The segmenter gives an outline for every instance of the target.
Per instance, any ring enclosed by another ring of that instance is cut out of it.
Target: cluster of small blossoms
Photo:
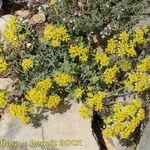
[[[6,40],[8,42],[13,46],[11,47],[18,48],[20,46],[21,42],[25,39],[25,35],[23,34],[18,33],[18,31],[17,18],[15,16],[11,16],[8,22],[8,24],[4,27],[4,31],[3,29],[2,35]]]
[[[146,72],[150,70],[150,56],[149,56],[145,58],[137,65],[137,71],[144,72]]]
[[[59,97],[56,93],[55,95],[50,95],[48,98],[48,102],[46,103],[46,107],[50,109],[58,108],[56,107],[59,105],[61,101],[60,95]]]
[[[116,75],[119,71],[119,68],[115,66],[114,67],[106,69],[103,74],[104,78],[105,79],[103,79],[106,84],[114,84],[112,83],[116,82]]]
[[[5,106],[6,102],[6,98],[5,93],[1,91],[0,94],[0,108],[6,107]]]
[[[93,109],[97,111],[101,111],[102,110],[102,106],[103,102],[102,104],[104,97],[105,99],[106,93],[105,92],[99,91],[98,90],[97,94],[94,95],[92,92],[88,97],[86,101],[87,105],[92,109]]]
[[[142,107],[141,101],[138,99],[134,99],[132,103],[128,104],[125,104],[120,102],[116,104],[113,105],[113,107],[111,115],[105,118],[104,119],[105,125],[106,123],[106,127],[103,131],[103,135],[109,137],[115,136],[119,136],[121,140],[122,139],[126,139],[133,133],[140,123],[145,117],[145,113],[143,108]]]
[[[148,89],[149,89],[150,83],[150,75],[145,74],[147,73],[139,72],[131,72],[133,73],[129,73],[128,76],[127,80],[125,80],[125,87],[129,88],[130,86],[134,86],[134,90],[137,92],[142,92]]]
[[[108,54],[117,54],[117,56],[122,58],[122,57],[126,56],[130,57],[134,57],[137,56],[136,48],[138,45],[139,44],[145,44],[146,42],[145,34],[149,31],[148,30],[146,27],[142,27],[144,28],[139,29],[141,28],[136,29],[134,34],[132,35],[128,34],[130,33],[124,32],[122,32],[119,36],[117,41],[117,39],[113,39],[113,38],[109,40],[107,46],[105,50]]]
[[[81,105],[79,109],[80,116],[85,119],[88,119],[92,117],[93,113],[93,111],[85,105]]]
[[[56,47],[60,47],[62,42],[68,42],[69,38],[69,36],[68,31],[65,26],[62,26],[56,27],[51,24],[49,24],[45,26],[43,39],[41,40],[47,41],[45,42],[51,41],[51,45],[55,48]]]
[[[25,104],[25,103],[21,104],[10,104],[9,106],[9,110],[8,108],[10,115],[14,118],[19,118],[20,119],[22,123],[27,124],[31,121],[31,118],[29,117],[29,113],[30,115],[33,111],[33,109]]]
[[[74,90],[74,95],[76,99],[81,99],[83,95],[84,91],[82,88],[78,88]]]
[[[110,62],[110,58],[106,55],[108,54],[97,52],[96,51],[95,59],[97,63],[99,63],[101,67],[108,66]]]
[[[74,81],[74,77],[73,76],[66,73],[61,72],[57,71],[59,72],[56,72],[54,76],[54,80],[60,87],[64,87],[69,85],[70,84]]]
[[[27,71],[33,67],[33,61],[30,57],[29,59],[24,59],[21,64],[22,67],[24,71]]]
[[[52,82],[50,78],[48,78],[42,81],[38,82],[36,86],[28,90],[26,95],[25,96],[27,100],[31,102],[37,107],[44,107],[44,106],[47,101],[47,91],[51,88],[52,84]]]
[[[59,96],[56,94],[49,95],[48,92],[51,89],[52,85],[52,80],[49,78],[45,78],[47,79],[38,82],[35,86],[36,87],[34,87],[30,89],[29,90],[25,96],[27,100],[31,102],[37,107],[45,107],[51,109],[56,108],[59,104],[61,100]]]
[[[93,110],[97,111],[101,111],[102,109],[102,107],[103,103],[102,103],[105,97],[106,97],[106,93],[105,92],[99,91],[95,94],[90,90],[87,94],[86,102],[82,105],[80,106],[79,110],[81,117],[85,118],[86,119],[90,118],[92,116],[92,112]]]
[[[84,45],[85,44],[81,43],[77,45],[70,45],[69,52],[71,58],[74,58],[78,57],[81,62],[86,62],[88,59],[89,48],[84,46]]]
[[[1,58],[0,56],[0,73],[2,73],[6,72],[8,64],[7,63],[2,56]]]

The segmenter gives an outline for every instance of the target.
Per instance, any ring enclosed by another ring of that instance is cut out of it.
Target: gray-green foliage
[[[88,33],[93,32],[98,34],[100,33],[103,38],[109,36],[107,35],[112,35],[119,31],[125,30],[129,30],[135,24],[140,20],[140,17],[144,17],[143,13],[144,13],[145,8],[149,7],[149,0],[61,0],[56,3],[56,4],[51,6],[47,11],[49,18],[48,18],[50,22],[59,23],[63,23],[67,24],[74,34],[79,35],[83,34],[87,35]]]

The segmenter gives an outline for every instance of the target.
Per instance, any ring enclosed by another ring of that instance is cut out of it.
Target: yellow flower
[[[81,105],[79,109],[79,110],[81,117],[85,118],[83,119],[88,119],[92,117],[92,111],[84,105]]]
[[[56,95],[50,95],[47,102],[46,107],[50,109],[52,109],[57,108],[57,107],[60,103],[61,100],[59,96],[55,94]]]
[[[5,106],[6,102],[6,97],[4,92],[0,92],[0,108],[3,108]]]
[[[117,40],[114,40],[113,38],[109,40],[108,41],[107,46],[105,50],[108,54],[114,54],[117,46]]]
[[[22,67],[24,71],[27,71],[33,67],[33,61],[30,57],[29,59],[24,59],[21,64]]]
[[[101,66],[102,67],[110,65],[109,64],[110,59],[109,58],[105,53],[101,53],[97,52],[95,56],[95,58],[96,62],[100,64]]]
[[[106,117],[108,118],[104,118],[104,120],[103,120],[105,124],[110,124],[112,121],[111,117]]]
[[[20,34],[18,33],[18,29],[17,20],[15,16],[11,16],[8,22],[8,23],[4,28],[3,33],[2,31],[2,35],[14,48],[18,48],[20,46],[21,40],[22,42],[25,38],[25,35],[24,34]]]
[[[105,70],[103,76],[104,74],[104,82],[107,84],[112,84],[117,80],[115,79],[117,72],[120,70],[115,66],[111,68],[109,68]]]
[[[128,42],[129,38],[129,34],[126,32],[122,32],[119,36],[119,40],[121,40],[123,42]]]
[[[74,81],[73,75],[72,77],[71,75],[61,72],[57,72],[54,77],[54,81],[61,87],[62,87],[66,86]]]
[[[89,97],[87,98],[86,102],[88,106],[92,109],[95,109],[97,111],[101,111],[102,109],[102,102],[106,95],[106,93],[101,91],[98,91],[96,95],[92,95],[94,94],[90,95],[88,94]]]
[[[82,98],[82,97],[84,90],[80,89],[82,88],[78,88],[74,90],[74,96],[78,99]]]
[[[134,73],[130,73],[128,74],[128,78],[129,79],[125,80],[125,87],[129,88],[129,87],[133,85],[134,86],[134,90],[137,92],[142,92],[148,89],[149,87],[150,81],[149,77],[146,73],[138,72],[132,72]]]
[[[145,117],[145,113],[143,108],[142,107],[141,103],[139,99],[134,99],[132,103],[126,104],[128,103],[119,102],[113,105],[112,110],[112,111],[108,117],[103,119],[106,125],[106,128],[103,130],[106,132],[106,136],[108,133],[108,136],[118,136],[122,139],[127,139],[130,135],[130,134],[134,132],[137,127],[140,123]],[[111,131],[113,132],[110,132]]]
[[[105,128],[102,132],[103,136],[108,137],[112,137],[113,135],[113,131],[111,129],[107,128]]]
[[[51,41],[51,45],[55,48],[56,47],[60,47],[62,42],[68,42],[69,38],[69,36],[68,31],[65,26],[54,27],[52,24],[47,24],[49,25],[46,25],[44,29],[44,33],[43,40],[46,42]]]
[[[120,67],[123,71],[127,71],[131,69],[131,63],[129,61],[125,60],[121,61],[118,65],[120,65]]]
[[[142,106],[142,104],[140,100],[139,99],[135,99],[134,98],[133,103],[137,108],[141,108]]]
[[[42,90],[35,88],[31,88],[28,92],[27,90],[27,94],[25,96],[27,100],[31,102],[37,107],[44,107],[44,106],[46,103],[48,98],[47,97],[47,91]]]
[[[120,113],[122,109],[122,104],[120,103],[115,103],[117,104],[113,105],[113,111],[116,113]]]
[[[148,71],[149,69],[150,71],[150,56],[145,58],[141,61],[142,62],[138,64],[137,67],[137,71],[144,72]]]
[[[79,57],[79,60],[82,62],[84,62],[88,60],[88,56],[89,48],[85,47],[84,47],[83,43],[78,44],[80,45],[70,45],[69,52],[71,58],[74,58]]]
[[[41,90],[47,91],[48,90],[52,87],[52,80],[50,78],[46,78],[46,79],[38,82],[36,86],[36,88],[40,89]]]
[[[52,39],[51,44],[54,48],[56,47],[60,47],[61,46],[61,42],[57,40],[53,40]]]
[[[119,122],[121,123],[114,123],[113,127],[112,128],[113,132],[117,135],[118,134],[124,130],[125,126],[123,122]]]
[[[7,66],[7,64],[5,60],[1,57],[0,58],[0,73],[2,73],[6,72],[8,64]]]
[[[51,40],[50,39],[54,36],[52,34],[55,29],[55,27],[51,24],[49,24],[45,26],[44,31],[44,37],[43,37],[45,41]]]
[[[10,104],[8,109],[10,114],[13,118],[19,118],[20,119],[22,123],[27,124],[29,123],[31,119],[30,118],[28,115],[33,112],[32,107],[31,109],[28,105],[27,107],[26,104],[22,103],[24,104],[18,105],[20,104]]]
[[[135,43],[138,43],[138,44],[145,44],[146,43],[146,41],[144,36],[145,35],[145,31],[147,31],[145,29],[144,30],[142,28],[138,28],[135,30],[135,35],[134,35],[134,38],[133,40]],[[144,31],[145,30],[145,31]]]
[[[145,118],[145,113],[143,108],[140,108],[137,114],[137,118],[140,122],[141,121]]]
[[[131,104],[124,107],[124,113],[127,115],[134,116],[136,112],[137,109],[136,108],[134,104]]]

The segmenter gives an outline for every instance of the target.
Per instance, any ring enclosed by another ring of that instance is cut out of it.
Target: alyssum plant
[[[73,36],[64,25],[45,24],[42,33],[37,32],[34,28],[30,27],[25,24],[20,23],[16,17],[11,17],[7,25],[2,33],[3,42],[1,42],[0,57],[0,72],[1,76],[5,76],[6,74],[12,78],[17,78],[17,82],[14,91],[8,94],[4,91],[0,91],[0,106],[2,110],[7,107],[9,112],[13,117],[18,118],[24,123],[28,123],[32,122],[32,116],[39,112],[40,109],[45,110],[53,110],[57,108],[62,101],[66,98],[73,102],[78,102],[82,103],[79,112],[83,118],[91,118],[94,110],[103,118],[105,125],[103,132],[104,136],[116,136],[122,139],[129,138],[145,117],[145,112],[142,104],[143,100],[138,97],[143,93],[149,90],[150,84],[150,76],[149,72],[150,68],[150,59],[148,46],[149,42],[147,38],[148,31],[147,27],[138,28],[131,32],[122,32],[117,34],[115,38],[108,39],[107,44],[103,49],[95,49],[80,37]],[[129,102],[123,99],[131,94],[134,98]],[[118,102],[114,97],[123,97]]]

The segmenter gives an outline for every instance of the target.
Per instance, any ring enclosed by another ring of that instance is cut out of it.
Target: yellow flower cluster
[[[73,82],[74,80],[73,76],[70,75],[62,72],[56,72],[55,77],[54,75],[54,80],[60,87],[64,87]]]
[[[149,71],[150,69],[150,56],[145,58],[141,61],[142,62],[138,64],[137,67],[137,71],[144,72]]]
[[[5,107],[6,101],[6,97],[4,92],[0,92],[0,108],[1,108]]]
[[[110,59],[109,58],[107,55],[108,54],[97,52],[95,56],[95,58],[96,62],[100,64],[101,67],[108,66],[109,64]]]
[[[121,70],[126,71],[130,70],[131,68],[131,63],[130,62],[126,60],[122,60],[121,62],[119,62],[118,66],[119,65]]]
[[[7,66],[7,64],[5,60],[3,59],[5,58],[0,57],[0,73],[2,73],[6,72],[8,64]]]
[[[146,27],[142,27],[144,28],[137,28],[135,31],[134,40],[133,38],[133,43],[144,44],[146,44],[147,41],[146,40],[144,36],[145,36],[145,34],[150,30]]]
[[[112,84],[116,81],[116,77],[115,79],[117,72],[118,74],[119,69],[119,67],[118,69],[115,65],[114,67],[106,69],[103,74],[104,76],[104,82],[107,84]]]
[[[106,93],[101,91],[98,91],[96,95],[93,94],[89,95],[89,96],[86,101],[87,105],[92,109],[95,109],[97,111],[101,111],[102,109],[102,102],[106,95]]]
[[[137,92],[142,92],[148,89],[150,85],[150,76],[145,73],[139,72],[131,72],[133,73],[129,73],[128,76],[127,80],[125,80],[124,84],[125,82],[125,87],[129,88],[130,86],[134,86],[134,90]]]
[[[51,24],[49,24],[45,26],[44,32],[44,36],[43,38],[45,42],[46,40],[46,42],[50,40],[51,40],[51,45],[54,47],[60,47],[62,42],[67,42],[69,40],[69,36],[68,31],[65,26],[62,26],[56,27]]]
[[[80,88],[78,88],[74,90],[74,94],[75,98],[80,99],[81,99],[83,94],[84,90]]]
[[[92,110],[87,107],[87,106],[83,104],[83,105],[80,106],[79,111],[81,117],[85,119],[88,119],[92,117]]]
[[[33,67],[33,61],[30,57],[29,59],[24,59],[21,64],[22,67],[24,71],[27,71]]]
[[[25,104],[26,103],[24,103],[20,105],[18,104],[10,104],[9,107],[9,111],[10,115],[14,118],[19,118],[20,119],[22,123],[27,124],[31,121],[31,118],[29,117],[29,113],[30,115],[33,111],[33,109]]]
[[[52,86],[52,80],[49,78],[46,79],[37,83],[37,85],[29,90],[25,96],[27,100],[31,102],[37,107],[44,107],[48,100],[47,93],[47,92]]]
[[[107,46],[105,50],[108,54],[114,54],[116,50],[117,46],[117,40],[116,40],[112,38],[109,40],[108,41]]]
[[[17,18],[15,16],[11,16],[8,22],[8,23],[4,28],[3,33],[2,31],[2,35],[14,48],[18,48],[19,47],[21,43],[19,43],[25,39],[25,35],[23,34],[18,33],[17,24]]]
[[[138,99],[134,99],[132,103],[123,105],[125,104],[121,103],[114,104],[113,109],[113,113],[111,115],[104,119],[105,125],[106,123],[106,127],[103,131],[103,135],[109,137],[114,136],[118,136],[122,139],[127,139],[130,135],[130,134],[134,132],[136,128],[145,117],[145,113],[143,108],[142,107],[141,101]]]
[[[131,42],[133,41],[129,42],[129,34],[125,32],[123,32],[119,35],[119,39],[120,41],[118,43],[117,55],[120,57],[122,57],[126,55],[130,57],[130,56],[133,57],[137,55],[135,49],[136,45]]]
[[[46,107],[50,109],[57,108],[58,105],[60,104],[61,100],[59,96],[55,94],[56,95],[51,95],[48,97],[48,101],[47,102]]]
[[[139,28],[135,30],[135,32],[132,37],[129,33],[125,32],[123,32],[119,35],[118,40],[114,39],[113,38],[108,41],[107,46],[105,50],[108,54],[116,54],[120,57],[122,58],[124,56],[134,57],[138,54],[137,53],[135,49],[136,48],[138,44],[145,44],[146,42],[145,34],[148,32],[148,28],[144,27],[143,28]]]
[[[71,58],[74,58],[79,57],[79,60],[82,62],[86,62],[88,60],[88,56],[89,48],[88,47],[84,47],[84,45],[85,44],[81,43],[77,45],[71,45],[69,49],[69,53]]]

